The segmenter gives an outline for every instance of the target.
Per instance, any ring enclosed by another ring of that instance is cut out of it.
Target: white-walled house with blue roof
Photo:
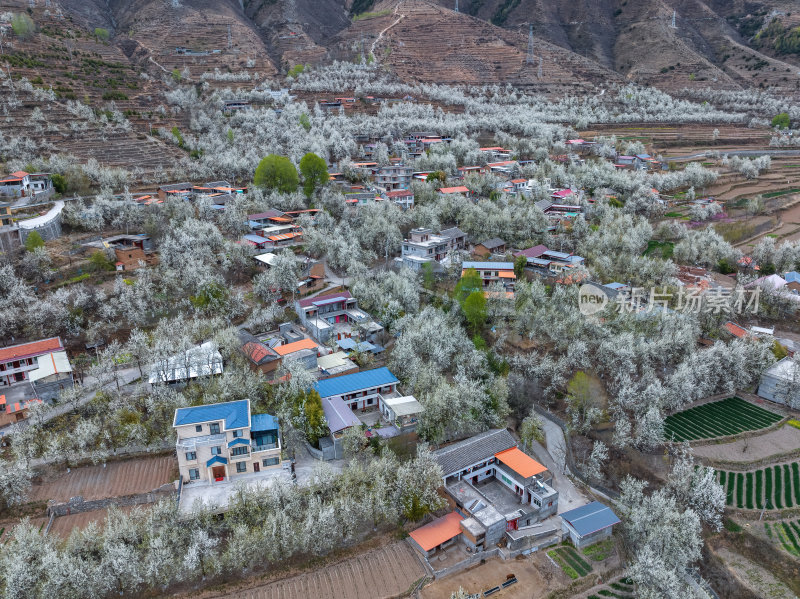
[[[319,381],[313,386],[323,400],[323,406],[326,399],[337,398],[344,402],[351,410],[378,408],[381,396],[399,396],[397,390],[399,382],[389,369],[384,367],[374,369],[327,379]]]
[[[250,399],[176,409],[173,425],[177,434],[176,449],[180,475],[184,483],[199,481],[210,483],[228,482],[244,475],[264,472],[281,466],[281,449],[278,420],[269,414],[251,414]]]

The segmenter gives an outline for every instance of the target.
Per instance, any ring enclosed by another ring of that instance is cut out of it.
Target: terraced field
[[[765,531],[770,540],[795,557],[800,559],[800,520],[796,521],[764,522]]]
[[[571,546],[562,546],[547,552],[548,556],[552,558],[564,571],[570,578],[575,579],[583,577],[592,571],[592,565],[587,561]]]
[[[732,435],[747,431],[759,430],[768,427],[782,419],[780,415],[754,405],[737,397],[733,397],[705,404],[668,416],[665,421],[664,433],[666,439],[677,442],[714,438]]]
[[[718,471],[718,480],[725,489],[726,493],[726,505],[742,509],[781,509],[794,507],[800,504],[800,464],[795,462],[790,464],[781,464],[750,472],[734,472]]]

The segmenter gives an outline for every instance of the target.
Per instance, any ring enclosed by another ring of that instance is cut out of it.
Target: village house
[[[347,291],[340,292],[322,295],[295,301],[295,310],[302,323],[316,340],[323,344],[332,338],[338,340],[355,336],[367,340],[374,339],[384,328],[378,324],[365,312],[358,308],[357,300]]]
[[[542,465],[520,450],[510,433],[504,429],[494,429],[434,451],[434,456],[442,469],[444,489],[453,499],[461,512],[473,518],[489,505],[504,518],[504,531],[513,531],[529,526],[557,513],[558,501],[558,492],[552,488],[552,474]],[[473,526],[472,538],[480,544],[481,528],[484,536],[488,530],[485,524],[481,526]]]
[[[506,251],[506,245],[505,241],[499,238],[493,238],[475,245],[473,249],[473,254],[485,258],[489,257],[492,254],[498,254],[503,255]]]
[[[426,262],[441,263],[447,256],[449,252],[463,250],[466,245],[466,234],[456,227],[443,230],[437,235],[433,234],[431,229],[423,228],[412,229],[409,234],[409,239],[404,240],[401,250],[401,261],[403,265],[414,270],[419,271]]]
[[[800,294],[800,272],[791,271],[784,274],[783,278],[787,283],[785,287],[789,292],[796,295]]]
[[[443,187],[439,189],[439,194],[443,196],[460,194],[469,197],[471,194],[470,190],[465,186],[457,186],[453,187]]]
[[[544,245],[539,245],[520,251],[513,255],[516,257],[525,256],[527,260],[527,267],[536,274],[551,275],[557,275],[584,264],[585,260],[583,257],[577,256],[567,253],[550,250]]]
[[[399,397],[397,390],[399,383],[398,379],[385,367],[355,373],[319,381],[314,385],[315,389],[324,401],[335,397],[340,399],[352,411],[378,408],[383,398]]]
[[[404,211],[408,210],[414,207],[414,193],[407,189],[397,189],[399,190],[389,191],[383,194],[383,198],[396,204]]]
[[[19,230],[20,241],[24,243],[28,235],[35,230],[46,242],[60,237],[61,233],[62,214],[65,204],[63,200],[57,200],[53,204],[47,211],[31,218],[17,220],[16,225]]]
[[[177,435],[176,448],[180,476],[184,484],[199,481],[211,484],[234,480],[242,475],[262,472],[281,467],[281,448],[278,420],[269,414],[251,414],[250,399],[176,409],[173,424]]]
[[[31,175],[23,171],[17,171],[0,180],[0,195],[10,197],[26,197],[30,196],[32,192],[31,181]]]
[[[248,366],[254,371],[267,375],[276,371],[282,362],[282,357],[274,349],[258,338],[245,330],[240,330],[238,333],[240,344],[240,351],[248,359]]]
[[[161,357],[157,359],[151,368],[148,380],[150,384],[160,383],[173,384],[182,384],[197,378],[218,375],[223,373],[223,361],[222,356],[214,343],[209,341],[197,346],[189,348],[181,353],[166,357]]]
[[[54,399],[61,390],[73,386],[72,368],[60,337],[52,338],[0,348],[0,388],[9,387],[27,382],[31,385],[38,399]]]
[[[189,198],[193,191],[193,184],[188,182],[181,182],[183,183],[178,183],[160,186],[157,191],[157,195],[161,201],[165,201],[169,197],[176,197],[185,200]]]
[[[5,227],[11,225],[13,221],[10,202],[0,202],[0,226]]]
[[[401,189],[407,189],[411,183],[412,175],[412,168],[401,165],[387,165],[378,168],[374,171],[373,178],[375,184],[388,192]]]
[[[516,281],[516,276],[513,262],[464,261],[462,264],[462,276],[470,269],[476,270],[485,288],[494,283],[502,284],[507,291],[513,291]]]
[[[28,418],[30,409],[34,404],[41,404],[41,399],[35,398],[12,402],[7,400],[5,395],[0,395],[0,427],[4,427],[10,424],[19,422]]]
[[[590,545],[610,537],[612,533],[613,526],[622,522],[611,509],[598,501],[593,502],[565,512],[561,514],[563,533],[568,536],[576,548],[582,549]]]

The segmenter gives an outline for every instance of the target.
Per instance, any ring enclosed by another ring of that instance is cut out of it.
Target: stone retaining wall
[[[85,501],[82,496],[73,497],[68,502],[58,503],[49,503],[47,509],[48,516],[65,516],[76,513],[80,513],[104,509],[113,506],[130,506],[154,503],[160,499],[173,496],[176,492],[174,483],[169,483],[149,492],[125,496],[107,498],[96,500]]]

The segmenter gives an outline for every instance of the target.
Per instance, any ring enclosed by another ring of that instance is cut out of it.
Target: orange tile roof
[[[727,322],[724,326],[731,334],[739,338],[743,338],[743,337],[747,336],[747,331],[741,327],[731,322]]]
[[[456,512],[452,512],[438,519],[409,533],[411,537],[424,551],[428,551],[455,537],[461,533],[460,522],[465,518]]]
[[[514,447],[495,454],[496,458],[515,472],[524,478],[528,478],[546,471],[546,467],[540,464],[519,449]]]
[[[498,273],[499,278],[517,279],[516,278],[516,276],[514,272],[509,270],[499,270]]]
[[[284,356],[291,353],[305,349],[317,349],[318,347],[316,343],[310,338],[305,338],[305,339],[295,342],[282,345],[275,348],[274,349],[279,355]]]
[[[23,357],[30,357],[47,353],[63,349],[61,341],[59,337],[52,338],[13,346],[0,349],[0,362],[8,362]]]
[[[445,194],[454,193],[469,193],[470,190],[464,186],[459,186],[455,187],[442,188],[438,191]]]

